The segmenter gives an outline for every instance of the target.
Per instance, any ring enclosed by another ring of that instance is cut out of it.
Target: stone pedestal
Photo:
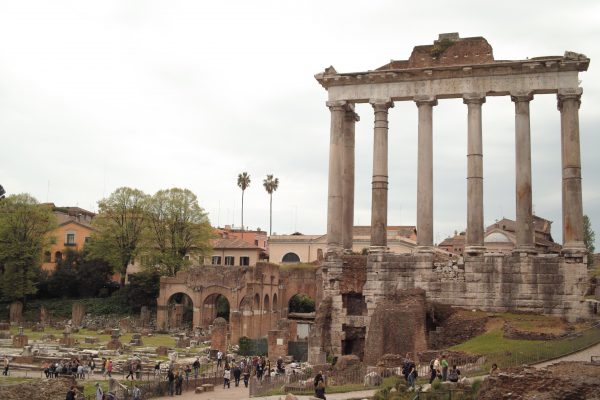
[[[72,347],[75,343],[75,339],[72,337],[70,332],[63,332],[63,337],[60,339],[59,343],[64,346],[68,347]]]
[[[227,321],[222,318],[216,318],[213,323],[213,327],[211,333],[211,348],[220,350],[224,353],[227,349]]]
[[[134,334],[133,334],[132,338],[129,344],[133,346],[143,346],[142,337],[142,335],[138,333]]]
[[[28,338],[26,335],[22,334],[13,335],[12,346],[18,348],[23,348],[23,347],[28,345]]]
[[[120,330],[118,329],[112,329],[111,332],[111,340],[108,342],[107,347],[108,350],[120,350],[123,346],[123,345],[119,340],[120,334]]]

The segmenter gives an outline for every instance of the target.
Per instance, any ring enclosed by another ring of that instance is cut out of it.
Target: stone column
[[[472,254],[480,254],[485,251],[484,242],[484,223],[483,200],[483,165],[482,142],[482,119],[481,115],[482,104],[486,102],[485,94],[475,94],[463,95],[463,101],[468,107],[467,182],[467,226],[465,248],[465,253]]]
[[[582,91],[581,87],[574,89],[558,89],[558,108],[561,113],[561,140],[562,162],[562,211],[563,233],[563,253],[570,254],[580,254],[585,252],[583,220],[581,176],[580,143],[579,134],[579,119],[578,112]]]
[[[385,252],[387,249],[387,216],[388,194],[388,109],[393,107],[393,102],[389,99],[379,99],[369,101],[374,110],[374,140],[373,163],[372,198],[371,230],[370,249],[371,252]]]
[[[433,252],[433,150],[432,127],[432,116],[433,106],[437,105],[437,101],[435,97],[427,96],[416,97],[415,101],[418,108],[418,145],[417,186],[417,251],[422,252]]]
[[[327,253],[340,254],[342,247],[342,191],[343,187],[342,183],[342,164],[343,126],[346,102],[344,101],[326,102],[331,112],[330,143],[329,164],[328,191],[327,239]]]
[[[355,123],[359,121],[359,117],[354,111],[354,106],[349,104],[346,109],[343,128],[343,166],[342,170],[343,176],[343,182],[342,213],[343,217],[342,234],[342,244],[344,252],[351,252],[353,245],[353,229],[354,207],[355,166]]]
[[[534,231],[532,211],[532,191],[531,168],[530,112],[529,104],[534,95],[530,92],[517,92],[511,94],[511,99],[515,104],[515,127],[516,167],[516,230],[517,242],[515,251],[520,253],[524,252],[535,253]]]

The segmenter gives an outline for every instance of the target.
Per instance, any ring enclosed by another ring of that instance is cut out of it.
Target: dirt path
[[[537,368],[541,368],[557,363],[561,361],[581,361],[590,362],[592,356],[600,356],[600,342],[598,344],[583,350],[560,358],[534,365]]]

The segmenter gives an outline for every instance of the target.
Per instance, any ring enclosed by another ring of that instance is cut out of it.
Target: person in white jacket
[[[95,398],[95,400],[102,400],[104,394],[102,388],[101,388],[99,383],[97,382],[95,385],[96,389]]]

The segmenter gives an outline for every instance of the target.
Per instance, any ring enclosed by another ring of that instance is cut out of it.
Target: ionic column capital
[[[579,108],[581,101],[581,96],[583,92],[583,88],[575,88],[571,89],[559,89],[557,95],[557,107],[559,111],[562,111],[562,108],[564,101],[573,100],[577,102],[577,107]]]
[[[353,103],[348,103],[345,107],[345,120],[350,121],[358,122],[360,119],[359,115],[355,112],[355,107]]]
[[[328,101],[326,102],[326,106],[332,111],[344,111],[348,103],[349,102],[345,101],[341,100],[342,101]]]
[[[386,113],[389,108],[394,108],[394,103],[391,99],[387,98],[389,99],[372,99],[368,102],[372,105],[373,108],[376,112],[381,111],[386,111]]]
[[[511,101],[516,103],[521,102],[529,102],[534,99],[532,98],[534,97],[532,92],[526,91],[516,91],[510,93]]]
[[[419,107],[427,105],[432,107],[437,105],[438,104],[437,100],[435,96],[428,96],[422,95],[424,96],[415,96],[414,98],[415,104]]]
[[[475,104],[480,105],[486,102],[486,97],[484,93],[469,93],[463,95],[463,103],[468,105],[471,104]]]

